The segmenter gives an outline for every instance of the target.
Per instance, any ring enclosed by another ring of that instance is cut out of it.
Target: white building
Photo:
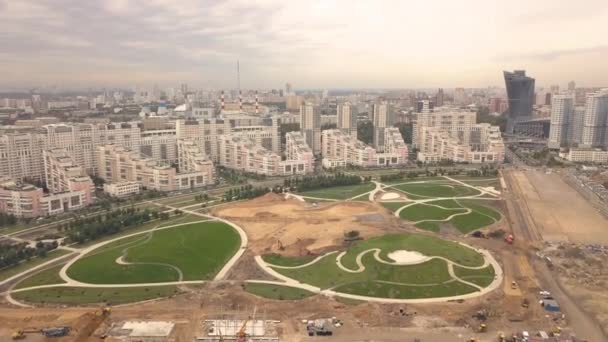
[[[104,192],[111,196],[121,198],[130,196],[141,192],[141,187],[142,187],[140,183],[135,181],[123,181],[125,182],[109,183],[104,184],[103,188]]]
[[[383,144],[385,148],[385,152],[378,152],[372,147],[354,138],[338,129],[322,131],[322,155],[323,159],[322,163],[324,167],[329,168],[347,165],[351,165],[363,167],[374,167],[393,166],[406,164],[408,159],[408,150],[397,128],[386,128],[382,135],[385,140]]]
[[[583,127],[581,146],[586,147],[604,147],[608,146],[608,136],[607,132],[608,128],[608,88],[595,93],[589,94],[587,95]]]
[[[389,103],[384,101],[385,102],[375,103],[373,107],[372,118],[374,132],[373,133],[373,145],[379,152],[384,151],[384,136],[385,128],[392,127],[395,121],[394,112],[392,108]]]
[[[306,143],[305,139],[300,132],[287,132],[286,135],[286,144],[285,155],[287,160],[296,160],[304,162],[305,173],[314,172],[314,155],[312,150]]]
[[[601,149],[593,148],[571,148],[568,152],[560,153],[560,157],[572,162],[586,162],[600,164],[604,164],[608,163],[608,152]]]

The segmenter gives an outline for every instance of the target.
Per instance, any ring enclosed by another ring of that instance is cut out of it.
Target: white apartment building
[[[451,160],[457,162],[480,163],[500,163],[504,161],[505,149],[504,143],[500,132],[499,127],[483,123],[472,126],[469,131],[459,131],[453,132],[437,127],[422,127],[418,137],[418,160],[422,162],[438,162],[444,160]]]
[[[314,172],[314,155],[312,149],[306,144],[306,140],[300,132],[287,132],[286,135],[286,144],[285,155],[287,160],[296,160],[304,162],[304,173]]]
[[[608,151],[600,149],[594,148],[570,148],[569,152],[560,153],[560,157],[572,162],[585,162],[599,164],[604,164],[608,163]]]
[[[190,139],[183,139],[178,142],[178,166],[180,172],[200,172],[206,175],[206,178],[215,179],[215,169],[213,163],[206,154],[205,155],[195,141]]]
[[[346,134],[351,135],[355,139],[357,139],[357,112],[356,107],[349,102],[345,102],[337,105],[337,128],[344,132]]]
[[[123,181],[125,182],[109,183],[104,184],[103,189],[106,194],[119,198],[124,198],[136,194],[140,193],[142,185],[138,182],[134,181]]]
[[[464,144],[468,144],[468,139],[472,126],[476,124],[476,113],[471,112],[452,111],[448,110],[444,111],[433,112],[427,111],[417,114],[416,122],[413,126],[412,142],[415,147],[419,147],[421,140],[421,133],[423,128],[428,127],[434,127],[440,130],[448,131],[453,135],[463,141]]]
[[[311,103],[306,103],[300,107],[300,130],[302,134],[306,140],[307,145],[311,147],[313,151],[313,153],[318,154],[321,149],[321,114],[318,107]]]
[[[279,154],[269,150],[258,144],[244,133],[234,133],[220,136],[220,153],[219,164],[227,168],[271,176],[302,175],[307,172],[307,160],[283,160]]]
[[[215,181],[211,171],[207,172],[198,171],[190,172],[178,172],[175,168],[165,165],[160,165],[154,160],[150,158],[142,158],[138,152],[131,151],[119,145],[104,145],[97,148],[97,159],[98,175],[109,183],[118,183],[126,181],[135,181],[141,183],[143,188],[154,189],[160,191],[172,191],[189,189],[206,186],[214,183]]]
[[[608,147],[608,136],[607,132],[608,128],[608,87],[607,89],[603,89],[598,92],[587,95],[584,118],[581,142],[581,146],[586,147]]]
[[[552,102],[550,132],[548,142],[548,147],[554,149],[558,149],[568,144],[569,129],[569,125],[572,121],[572,117],[575,115],[574,106],[574,95],[570,94],[553,95]]]
[[[408,157],[408,150],[397,128],[386,128],[382,135],[385,140],[383,144],[385,148],[384,152],[378,152],[372,147],[354,138],[338,129],[322,131],[322,148],[323,166],[327,168],[351,165],[365,167],[377,167],[401,165],[407,163]]]
[[[46,185],[50,192],[54,194],[65,193],[69,193],[78,194],[79,200],[70,199],[76,201],[73,205],[81,204],[88,205],[93,202],[94,185],[91,179],[86,173],[83,168],[75,164],[71,157],[65,149],[54,149],[43,151]]]

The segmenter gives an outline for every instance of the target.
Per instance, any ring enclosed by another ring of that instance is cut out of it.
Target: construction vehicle
[[[513,290],[517,289],[517,283],[514,281],[512,281],[511,284],[511,289],[515,289]]]
[[[510,234],[506,237],[505,238],[505,242],[507,242],[509,244],[513,244],[514,240],[514,236],[511,234]]]
[[[499,332],[498,335],[498,342],[505,342],[506,338],[505,340],[505,334],[503,332]]]
[[[480,324],[478,328],[478,332],[481,333],[487,332],[487,325],[485,323],[481,323],[483,324]]]
[[[62,326],[60,327],[51,327],[39,329],[24,329],[16,331],[12,336],[12,339],[15,340],[25,339],[27,335],[25,334],[39,333],[47,337],[58,337],[67,336],[71,329],[69,326]]]
[[[237,339],[237,342],[246,342],[247,335],[246,332],[246,326],[250,319],[251,320],[255,320],[255,316],[257,311],[257,307],[258,306],[254,307],[253,315],[245,320],[239,331],[238,331],[236,335]]]
[[[529,308],[529,300],[526,298],[525,297],[522,301],[522,307],[525,308]]]
[[[97,329],[109,316],[111,312],[110,307],[105,306],[91,315],[89,312],[88,316],[90,317],[88,321],[84,326],[78,333],[74,340],[74,341],[78,342],[82,342],[87,341],[90,337]]]

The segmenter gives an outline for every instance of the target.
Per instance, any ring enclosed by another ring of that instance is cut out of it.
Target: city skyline
[[[503,86],[501,70],[524,69],[546,86],[576,80],[578,86],[602,86],[608,77],[608,64],[601,59],[608,50],[600,28],[608,19],[608,3],[594,0],[564,4],[546,1],[527,2],[511,1],[457,3],[432,1],[423,4],[382,1],[372,3],[332,2],[282,2],[271,0],[254,3],[239,1],[210,2],[190,1],[177,3],[163,0],[147,1],[109,0],[84,2],[72,0],[60,0],[51,4],[41,0],[0,0],[0,42],[4,46],[0,56],[0,88],[50,84],[68,87],[104,86],[126,86],[134,84],[176,84],[187,82],[196,87],[234,88],[236,84],[236,61],[240,59],[242,88],[272,88],[291,81],[299,88],[409,88]]]

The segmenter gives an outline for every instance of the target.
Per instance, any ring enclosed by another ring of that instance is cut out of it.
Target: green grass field
[[[415,224],[415,227],[426,230],[434,232],[438,232],[440,231],[440,227],[438,222],[426,221],[425,222],[421,222],[417,224]]]
[[[41,264],[65,255],[71,253],[70,251],[62,249],[56,249],[46,254],[48,255],[44,257],[36,257],[12,267],[7,268],[0,270],[0,281],[7,279],[11,277]]]
[[[458,208],[444,209],[430,205],[426,204],[415,204],[404,209],[399,213],[400,217],[407,220],[416,222],[423,220],[442,220],[446,219],[454,214],[467,212],[462,208]]]
[[[68,287],[57,287],[25,291],[21,292],[13,293],[12,297],[18,300],[33,303],[62,304],[76,305],[102,303],[106,303],[114,305],[141,301],[178,294],[178,289],[174,286],[161,286],[157,287],[112,288],[90,288]]]
[[[407,184],[395,185],[394,188],[405,192],[408,194],[418,196],[423,196],[427,198],[440,197],[470,196],[480,194],[480,192],[474,189],[453,183],[443,182],[439,183],[429,183]]]
[[[299,193],[298,194],[303,196],[343,200],[348,199],[365,193],[371,191],[375,188],[375,184],[371,183],[365,183],[363,184],[343,186],[338,186],[329,188],[314,190],[307,191]]]
[[[392,298],[421,298],[450,296],[477,291],[476,289],[451,278],[448,271],[446,262],[441,259],[432,259],[420,264],[403,266],[380,263],[374,256],[374,252],[368,252],[363,255],[361,261],[365,268],[363,272],[355,273],[344,271],[336,265],[336,254],[329,255],[309,266],[303,268],[291,269],[274,268],[274,270],[297,281],[319,287],[323,289],[332,288],[341,292],[369,296]],[[354,244],[341,259],[341,264],[350,269],[357,269],[356,258],[362,252],[372,248],[381,248],[380,258],[389,261],[388,254],[393,251],[400,250],[416,251],[429,256],[442,256],[462,265],[471,266],[479,266],[483,264],[483,256],[472,249],[463,246],[455,242],[443,240],[435,237],[417,234],[391,234],[380,237],[361,241]],[[292,264],[299,265],[301,261],[296,260]],[[282,264],[289,264],[283,259]]]
[[[315,256],[290,257],[285,257],[279,254],[274,253],[272,254],[267,254],[262,256],[263,260],[268,263],[275,265],[282,266],[289,266],[289,267],[302,265],[307,263],[315,259]]]
[[[102,284],[135,283],[146,283],[175,281],[179,280],[179,274],[171,265],[183,272],[183,280],[204,280],[211,279],[237,250],[240,244],[240,237],[234,229],[226,224],[219,222],[203,222],[147,233],[117,241],[107,246],[100,252],[93,251],[90,256],[86,256],[79,260],[68,269],[68,275],[74,279],[84,282]],[[129,265],[120,265],[115,262],[121,255],[125,261],[137,264]]]
[[[475,284],[483,287],[488,286],[494,280],[495,276],[495,271],[493,267],[489,266],[482,269],[476,270],[468,269],[456,266],[454,266],[455,275],[464,280]]]
[[[249,292],[258,296],[270,299],[283,300],[296,300],[306,298],[315,295],[314,293],[301,289],[288,286],[283,286],[270,284],[248,283],[245,286],[245,290]]]
[[[30,287],[42,285],[59,284],[66,283],[59,277],[59,272],[63,265],[59,265],[36,273],[31,276],[26,278],[18,283],[14,288],[18,289]]]
[[[400,208],[412,202],[381,202],[381,205],[391,211],[394,212]]]

